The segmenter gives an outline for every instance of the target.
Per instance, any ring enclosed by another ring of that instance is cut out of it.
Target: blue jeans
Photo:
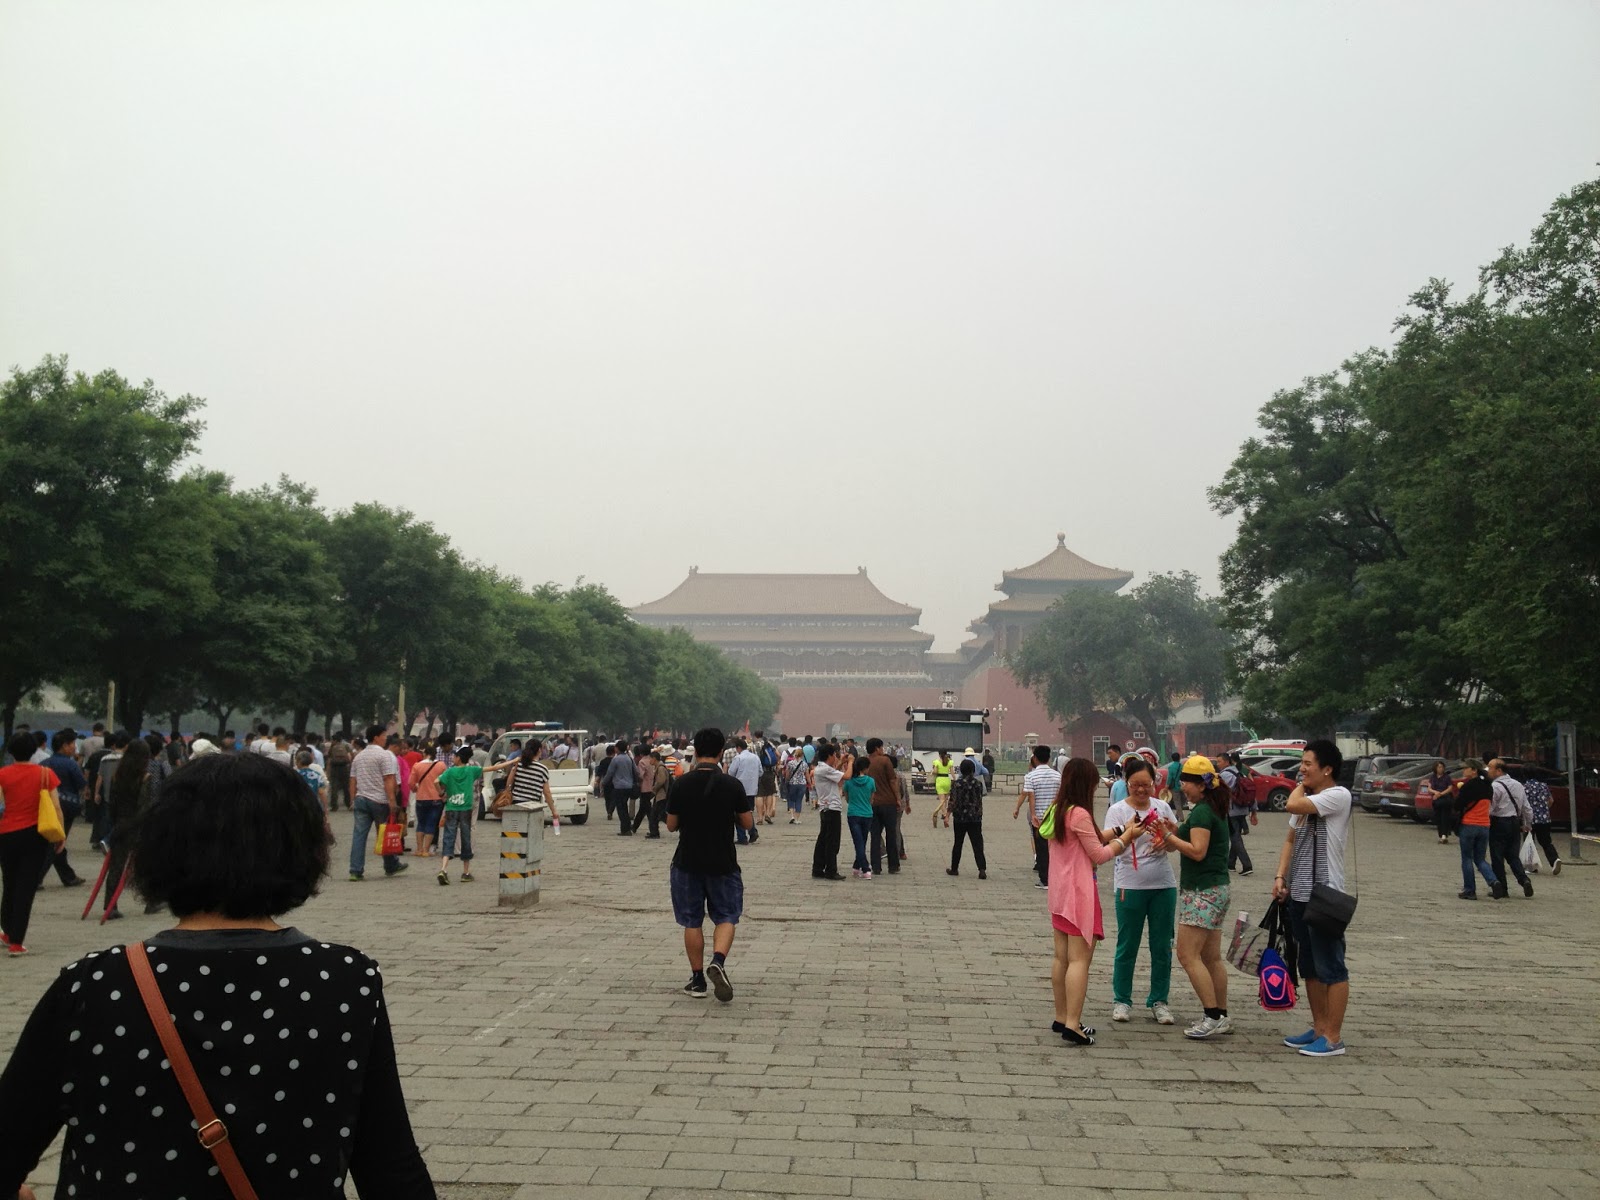
[[[441,852],[444,859],[455,856],[455,843],[458,832],[460,839],[460,857],[464,863],[470,863],[474,857],[472,845],[472,813],[470,809],[463,811],[447,811],[443,814]]]
[[[1481,826],[1461,825],[1457,830],[1463,877],[1463,891],[1472,894],[1476,891],[1474,873],[1475,866],[1492,889],[1499,885],[1499,880],[1491,868],[1486,858],[1489,842],[1489,828]]]
[[[854,849],[853,869],[864,872],[870,871],[867,850],[868,838],[872,823],[872,817],[851,815],[847,818]]]
[[[1291,928],[1298,951],[1298,970],[1304,979],[1330,985],[1348,982],[1349,977],[1345,959],[1345,939],[1343,934],[1329,935],[1309,925],[1305,919],[1307,903],[1290,899],[1288,906]]]
[[[389,821],[390,808],[387,803],[358,797],[353,804],[353,830],[350,854],[350,873],[355,876],[364,874],[367,849],[374,824],[381,826]],[[385,874],[392,874],[399,868],[400,858],[396,855],[385,855],[383,859]]]

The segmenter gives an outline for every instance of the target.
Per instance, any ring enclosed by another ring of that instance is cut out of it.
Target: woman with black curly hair
[[[257,1195],[343,1199],[347,1174],[363,1196],[431,1200],[436,1195],[410,1130],[378,967],[357,949],[319,940],[273,920],[314,895],[328,867],[323,820],[301,777],[260,755],[209,755],[174,774],[131,828],[133,886],[149,902],[170,906],[178,925],[136,946],[113,946],[68,965],[36,1006],[0,1079],[0,1196],[32,1196],[23,1181],[64,1125],[67,1132],[57,1185],[57,1196],[111,1195],[218,1199],[240,1194],[229,1173],[240,1171]],[[148,970],[162,1024],[182,1045],[181,1056],[163,1039],[141,993],[141,970]],[[203,1122],[182,1082],[185,1056],[216,1120]]]

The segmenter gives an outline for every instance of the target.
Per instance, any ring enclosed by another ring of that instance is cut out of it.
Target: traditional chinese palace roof
[[[1092,563],[1066,548],[1064,533],[1057,533],[1057,547],[1043,558],[1027,566],[1003,572],[1002,583],[995,588],[1009,593],[1018,590],[1034,590],[1031,586],[1040,584],[1099,585],[1113,592],[1130,582],[1133,576],[1131,572]]]
[[[888,620],[897,625],[915,625],[922,610],[887,598],[869,579],[864,568],[854,573],[828,574],[769,574],[703,573],[692,567],[684,581],[664,597],[632,608],[633,615],[652,624],[693,623],[716,619],[764,617],[803,622],[808,618]]]

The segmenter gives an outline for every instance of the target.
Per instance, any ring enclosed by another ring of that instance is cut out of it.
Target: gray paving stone
[[[1600,1024],[1592,1016],[1600,975],[1591,932],[1600,925],[1600,869],[1537,877],[1535,899],[1460,904],[1458,854],[1411,824],[1358,817],[1361,906],[1348,948],[1355,988],[1344,1059],[1312,1062],[1278,1044],[1305,1016],[1263,1014],[1242,975],[1230,978],[1230,1007],[1240,1032],[1215,1043],[1187,1043],[1178,1029],[1109,1022],[1109,947],[1101,947],[1091,971],[1089,1020],[1101,1027],[1099,1046],[1077,1051],[1049,1035],[1049,934],[1024,832],[992,821],[990,881],[943,875],[950,834],[911,823],[911,860],[898,877],[823,886],[808,879],[813,815],[801,827],[773,826],[745,853],[748,910],[730,960],[737,998],[728,1007],[679,994],[686,970],[663,887],[672,845],[616,839],[604,825],[569,830],[550,844],[543,903],[523,914],[497,912],[490,889],[437,888],[424,869],[376,889],[335,882],[292,920],[314,933],[356,943],[381,961],[412,1122],[445,1200],[675,1200],[712,1190],[761,1198],[828,1195],[942,1200],[1381,1195],[1387,1200],[1600,1196]],[[49,886],[39,898],[30,958],[8,964],[0,1030],[10,1042],[58,966],[115,938],[75,916],[82,897]],[[1235,908],[1262,911],[1266,880],[1235,881]],[[1264,817],[1250,848],[1269,856],[1282,835],[1282,818]],[[1187,980],[1175,966],[1172,1003],[1181,1020],[1197,1014]],[[147,936],[165,923],[132,910],[115,936]],[[32,1178],[49,1200],[59,1145]],[[1108,875],[1101,894],[1114,927]]]

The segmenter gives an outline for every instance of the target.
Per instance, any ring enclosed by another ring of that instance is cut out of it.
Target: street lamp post
[[[997,704],[991,710],[996,718],[997,739],[1001,758],[1005,758],[1005,746],[1003,734],[1003,720],[1008,709],[1002,704]]]

